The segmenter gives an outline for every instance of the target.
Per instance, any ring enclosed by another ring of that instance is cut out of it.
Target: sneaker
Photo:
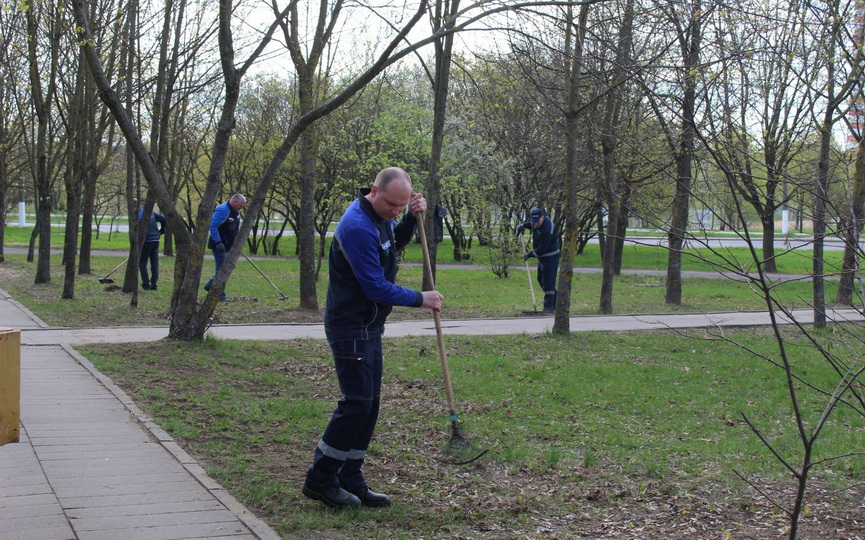
[[[149,290],[153,291],[157,291],[157,285],[153,284],[153,286],[152,284]]]
[[[326,487],[316,486],[306,481],[302,488],[302,492],[306,497],[323,502],[326,505],[335,508],[357,508],[361,506],[361,500],[356,496],[350,493],[338,486]]]

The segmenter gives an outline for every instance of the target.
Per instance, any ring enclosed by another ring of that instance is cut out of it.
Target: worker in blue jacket
[[[153,207],[147,227],[147,231],[143,242],[139,260],[139,269],[142,280],[142,290],[157,290],[157,283],[159,276],[159,250],[160,238],[164,233],[167,222],[166,218],[157,212],[157,207]],[[139,205],[138,212],[138,218],[139,226],[143,226],[142,220],[144,211]],[[148,262],[150,265],[150,275],[148,275]]]
[[[210,224],[208,246],[211,250],[215,261],[215,272],[205,285],[204,289],[209,291],[214,280],[227,256],[227,252],[232,246],[239,230],[241,215],[240,210],[246,205],[246,198],[241,194],[235,194],[228,201],[217,206],[213,213]],[[220,296],[220,301],[228,301],[224,290]]]
[[[518,235],[522,234],[525,228],[532,229],[532,243],[533,249],[523,255],[525,261],[532,257],[538,257],[538,271],[537,280],[544,292],[543,311],[550,313],[555,311],[557,296],[556,278],[561,255],[559,241],[558,232],[554,223],[540,208],[532,208],[529,220],[519,225],[516,230]]]
[[[332,507],[390,507],[390,497],[369,489],[361,470],[378,417],[383,367],[382,336],[386,319],[394,306],[424,307],[441,311],[443,298],[438,291],[416,291],[395,284],[397,269],[397,252],[411,240],[417,224],[416,217],[426,211],[426,201],[421,194],[413,192],[409,175],[401,168],[393,167],[380,171],[371,188],[360,189],[358,197],[348,208],[337,225],[329,252],[329,279],[324,316],[325,333],[331,349],[342,396],[317,446],[302,489],[303,494]],[[407,208],[409,212],[396,224],[395,219]]]

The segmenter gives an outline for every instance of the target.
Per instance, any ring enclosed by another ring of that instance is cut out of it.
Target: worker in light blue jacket
[[[241,194],[235,194],[228,201],[217,206],[213,213],[209,229],[209,235],[208,246],[211,250],[215,261],[215,269],[214,276],[210,278],[203,288],[209,291],[215,278],[227,256],[227,252],[233,244],[238,232],[241,218],[240,210],[246,205],[246,198]],[[220,296],[220,301],[228,301],[224,290]]]

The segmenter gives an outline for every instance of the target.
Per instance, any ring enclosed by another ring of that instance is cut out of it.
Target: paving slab
[[[19,441],[0,446],[0,540],[136,540],[215,538],[276,540],[280,536],[250,512],[214,480],[112,382],[57,336],[37,341],[21,339],[21,424]],[[0,327],[38,332],[49,330],[44,323],[0,289]]]

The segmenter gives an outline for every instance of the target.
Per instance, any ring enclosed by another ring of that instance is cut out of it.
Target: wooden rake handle
[[[536,300],[531,274],[527,259],[524,259],[524,261],[527,273],[532,299],[534,311],[537,311]],[[526,252],[526,243],[525,239],[521,233],[520,236],[524,255]]]
[[[456,417],[453,393],[448,362],[446,353],[440,316],[439,312],[433,309],[433,314],[437,336],[438,345],[449,409],[452,421],[456,421]],[[424,270],[430,286],[433,291],[435,287],[429,251],[426,238],[424,222],[424,214],[420,213],[417,217],[418,225],[418,230],[423,253]]]

